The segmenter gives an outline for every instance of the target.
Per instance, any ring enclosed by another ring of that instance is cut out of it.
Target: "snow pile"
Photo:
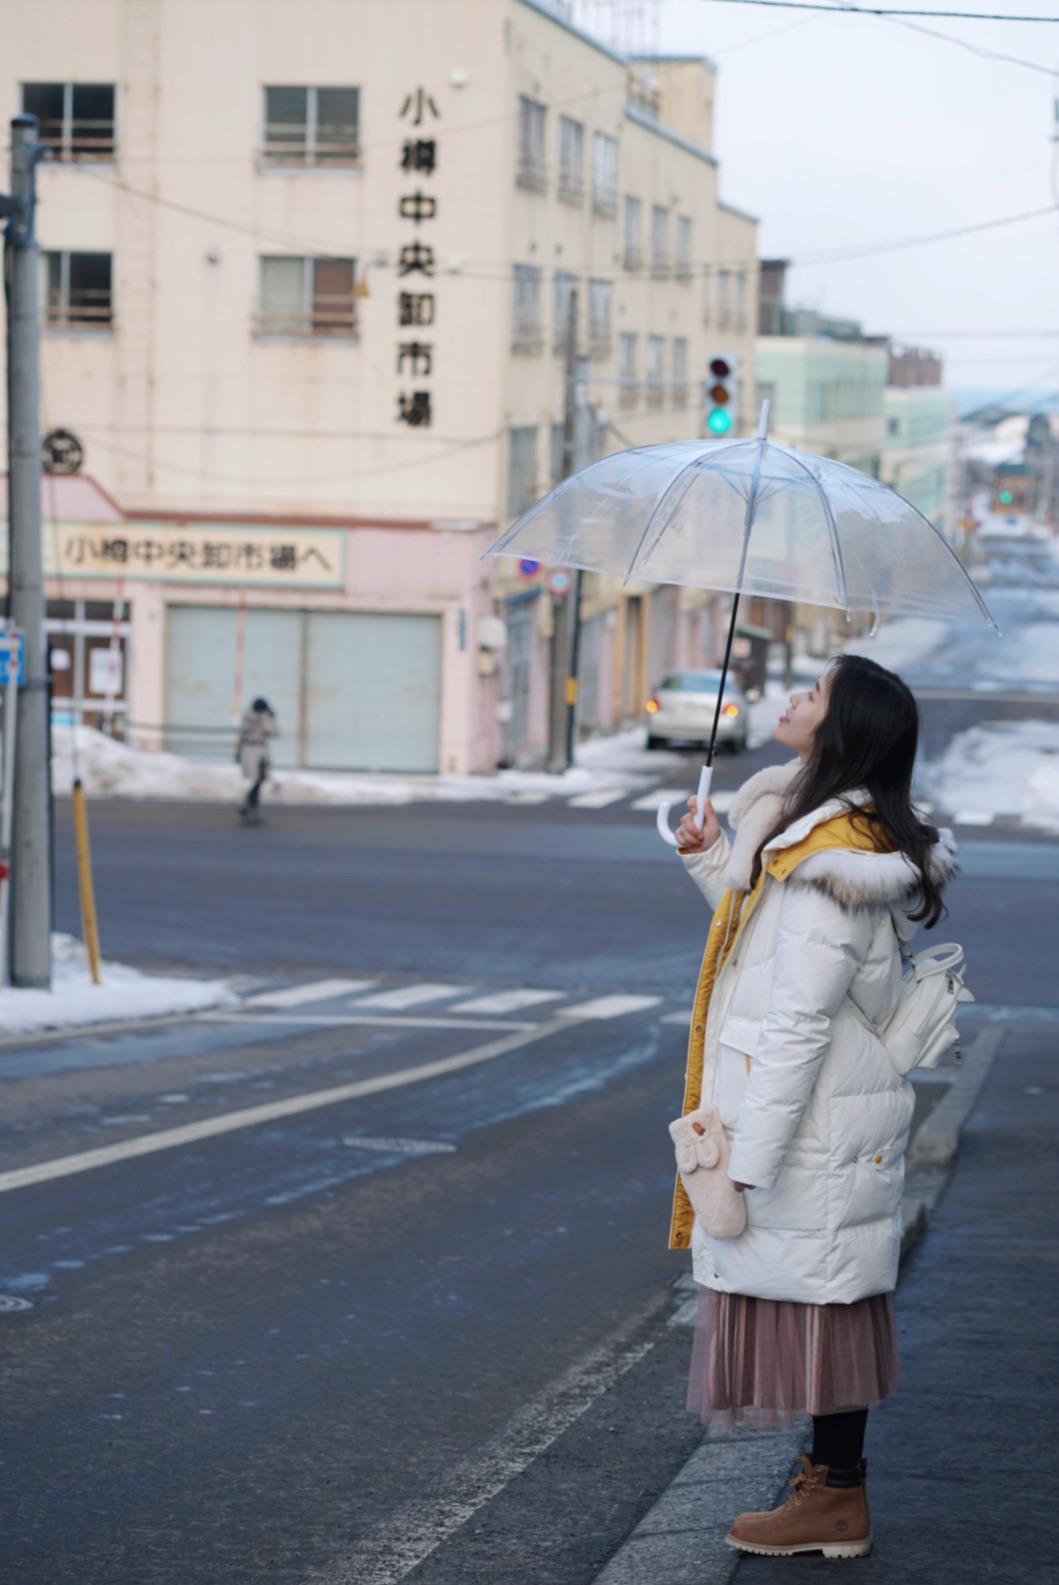
[[[495,775],[448,776],[331,772],[285,769],[274,770],[265,795],[267,802],[294,805],[396,805],[418,800],[457,801],[501,799],[518,793],[568,795],[638,783],[639,759],[628,740],[637,735],[642,746],[643,729],[606,740],[596,757],[578,752],[579,763],[561,775],[505,769]],[[144,752],[117,741],[91,728],[56,725],[53,731],[53,786],[57,795],[68,795],[78,774],[89,796],[239,803],[248,786],[236,764],[200,763],[168,752]],[[656,779],[655,755],[641,769]]]
[[[958,818],[961,812],[971,811],[983,815],[1020,817],[1024,823],[1050,831],[1059,831],[1059,724],[1038,720],[981,724],[954,737],[943,756],[926,769],[926,779],[933,801]]]
[[[52,989],[48,991],[7,987],[0,989],[0,1030],[12,1035],[124,1020],[136,1020],[191,1012],[235,1003],[237,999],[224,980],[200,980],[149,976],[120,963],[104,962],[101,966],[102,985],[92,984],[84,946],[72,936],[57,933],[52,936]]]

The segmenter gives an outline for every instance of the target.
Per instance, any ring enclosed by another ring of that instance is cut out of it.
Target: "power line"
[[[931,38],[954,45],[982,59],[1008,64],[1051,77],[1055,74],[1050,67],[980,45],[909,19],[913,12],[900,13],[882,8],[870,11],[852,3],[833,4],[825,4],[812,8],[817,13],[801,20],[806,21],[818,20],[821,15],[838,10],[872,16]]]
[[[110,178],[87,167],[77,166],[79,172],[142,201],[245,235],[258,242],[271,242],[302,252],[307,250],[319,256],[338,256],[354,244],[347,242],[333,247],[324,240],[293,237],[202,210],[131,186],[118,178]],[[1054,204],[1038,209],[917,236],[792,256],[786,261],[792,266],[816,266],[845,262],[961,237],[1059,213]],[[479,268],[448,271],[455,278],[485,281],[510,281],[514,279],[514,265],[471,260]],[[753,258],[726,260],[694,260],[687,263],[690,270],[714,269],[747,270],[756,268],[759,260]],[[371,270],[370,257],[373,251],[389,252],[356,244],[368,257],[363,260],[365,270]],[[605,279],[625,279],[625,274]]]
[[[843,4],[830,5],[824,0],[712,0],[712,3],[744,4],[775,8],[816,11],[836,10],[883,17],[931,17],[970,20],[983,20],[1019,23],[1059,23],[1059,16],[1016,15],[955,10],[890,8]]]
[[[793,256],[788,262],[793,265],[813,265],[843,262],[952,239],[1051,215],[1059,215],[1056,205],[1051,204],[1042,208],[937,232],[886,242],[858,245],[847,248]]]
[[[889,334],[896,344],[913,338],[930,339],[1042,339],[1059,337],[1059,329],[976,330],[919,329],[894,331]]]

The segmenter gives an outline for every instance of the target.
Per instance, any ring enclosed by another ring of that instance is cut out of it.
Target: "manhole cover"
[[[11,1295],[0,1295],[0,1314],[5,1313],[20,1312],[29,1310],[33,1307],[31,1301]]]

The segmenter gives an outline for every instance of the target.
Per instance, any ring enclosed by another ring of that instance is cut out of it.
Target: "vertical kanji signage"
[[[429,178],[436,173],[438,162],[438,139],[428,133],[441,116],[433,96],[421,86],[406,96],[398,117],[407,124],[407,133],[401,148],[399,169],[416,184],[398,197],[398,216],[414,229],[412,237],[400,246],[398,257],[397,323],[403,334],[397,343],[397,375],[414,383],[398,393],[397,421],[413,428],[432,426],[434,414],[432,391],[426,383],[434,373],[434,344],[419,333],[435,324],[436,299],[432,284],[437,267],[430,229],[438,214],[438,199],[429,189]]]

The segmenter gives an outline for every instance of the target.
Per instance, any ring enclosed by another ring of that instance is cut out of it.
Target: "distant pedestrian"
[[[244,713],[241,723],[236,755],[244,776],[252,783],[238,812],[246,824],[261,824],[260,798],[261,790],[270,773],[269,743],[279,734],[275,715],[266,699],[258,696]]]
[[[920,821],[909,800],[919,724],[915,699],[901,679],[866,658],[842,655],[807,692],[794,694],[773,735],[799,758],[753,775],[733,800],[731,846],[708,803],[703,831],[694,826],[694,799],[677,833],[686,867],[715,911],[692,1017],[684,1113],[715,1103],[730,1150],[727,1174],[746,1209],[746,1228],[734,1238],[709,1238],[678,1179],[670,1247],[692,1250],[699,1305],[687,1406],[707,1423],[743,1420],[765,1427],[798,1412],[813,1415],[813,1448],[799,1458],[789,1499],[772,1512],[742,1513],[731,1526],[728,1545],[752,1553],[822,1552],[829,1557],[863,1556],[872,1547],[863,1445],[869,1409],[893,1392],[901,1375],[894,1310],[905,1150],[914,1108],[913,1088],[891,1063],[871,1025],[886,1021],[897,1002],[901,965],[895,922],[936,924],[943,914],[942,889],[956,868],[953,835]]]

